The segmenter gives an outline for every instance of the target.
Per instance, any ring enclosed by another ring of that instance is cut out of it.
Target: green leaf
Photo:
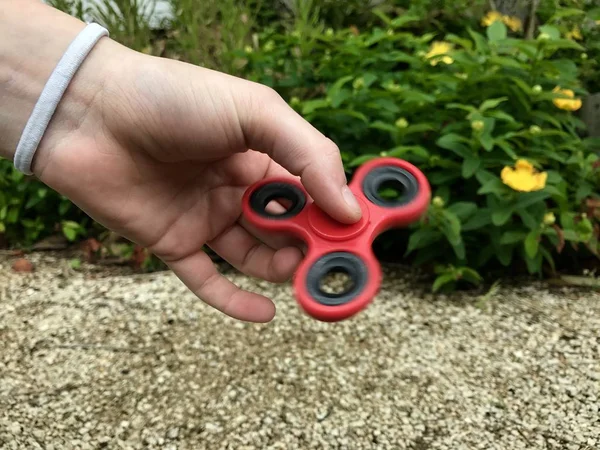
[[[469,218],[462,226],[462,231],[471,231],[480,229],[487,226],[491,223],[491,211],[487,208],[483,208],[477,210],[474,215]]]
[[[407,134],[423,132],[428,131],[435,130],[435,127],[433,125],[425,123],[418,123],[420,124],[411,125],[405,129],[400,130],[401,133],[406,135]]]
[[[484,38],[481,34],[475,31],[470,28],[467,29],[467,30],[472,39],[475,44],[476,50],[480,53],[486,53],[488,49],[488,47],[487,43]]]
[[[444,234],[452,246],[458,246],[461,242],[461,224],[459,218],[452,212],[447,209],[443,211],[443,215],[444,219],[441,223],[441,230]]]
[[[415,250],[426,247],[439,241],[442,235],[436,230],[429,229],[423,228],[424,229],[419,229],[412,233],[410,237],[405,255],[409,254]]]
[[[432,185],[441,185],[460,178],[461,176],[460,171],[447,170],[443,170],[445,171],[429,173],[428,178]]]
[[[552,115],[548,113],[541,111],[532,111],[530,114],[534,117],[539,119],[545,122],[551,123],[553,125],[557,128],[562,128],[561,125],[560,121],[558,120]]]
[[[539,227],[539,221],[530,213],[527,210],[523,209],[518,209],[517,213],[520,217],[526,227],[531,230],[536,229]]]
[[[518,156],[513,150],[510,143],[503,139],[497,139],[493,142],[499,147],[513,160],[517,160]]]
[[[436,143],[439,147],[444,148],[450,150],[454,152],[459,156],[465,159],[471,157],[472,153],[463,143],[466,139],[459,135],[452,133],[444,135],[437,140]]]
[[[526,253],[529,258],[534,258],[538,251],[539,243],[539,239],[540,235],[538,230],[532,230],[528,233],[524,242],[524,246]]]
[[[474,214],[477,210],[477,204],[472,202],[466,202],[457,202],[451,205],[447,209],[448,211],[456,215],[460,220],[462,222],[466,220]]]
[[[579,185],[576,191],[575,197],[577,202],[580,202],[585,198],[591,195],[593,190],[591,186],[584,182],[580,185]]]
[[[329,99],[313,99],[315,100],[310,100],[303,103],[302,108],[302,114],[307,115],[315,111],[329,106]]]
[[[450,283],[452,283],[456,281],[454,274],[450,273],[444,273],[446,274],[439,275],[435,280],[432,287],[432,291],[435,292],[439,291],[442,287]]]
[[[72,204],[71,202],[64,200],[66,201],[62,201],[59,206],[59,214],[60,216],[64,216],[70,208]]]
[[[447,109],[457,109],[466,111],[470,113],[473,113],[477,111],[477,110],[478,109],[471,105],[469,105],[458,103],[449,103],[445,105],[446,110]]]
[[[418,146],[397,146],[387,151],[388,156],[396,157],[399,158],[409,153],[425,158],[429,158],[429,153],[424,147]]]
[[[391,25],[395,28],[400,28],[409,23],[414,22],[419,22],[421,19],[421,17],[417,15],[412,15],[404,14],[392,20]]]
[[[473,157],[466,158],[463,162],[462,169],[462,176],[467,179],[471,178],[477,171],[480,167],[482,161],[478,158],[473,156]]]
[[[380,129],[380,130],[387,131],[391,133],[396,134],[399,132],[399,129],[395,126],[391,124],[382,122],[383,121],[375,121],[369,125],[369,128]]]
[[[13,206],[8,209],[6,220],[7,223],[17,223],[19,215],[19,208]]]
[[[499,244],[496,249],[496,256],[499,262],[506,267],[510,265],[513,255],[513,247],[508,245],[503,246]]]
[[[68,220],[64,221],[62,223],[63,228],[70,228],[76,230],[81,228],[81,226],[76,222]]]
[[[356,118],[360,120],[365,123],[369,123],[369,119],[363,114],[359,112],[347,109],[335,109],[337,110],[329,111],[325,112],[325,110],[318,115],[331,117],[332,116],[347,116]]]
[[[481,275],[475,270],[468,267],[465,267],[461,269],[462,278],[468,281],[473,284],[478,285],[483,279]]]
[[[547,249],[542,246],[539,249],[543,257],[548,263],[553,271],[555,271],[556,270],[554,261],[551,254],[550,253]]]
[[[582,9],[574,8],[570,8],[560,7],[547,21],[547,23],[555,22],[559,19],[566,17],[581,15],[585,15],[587,12]]]
[[[531,192],[525,193],[520,194],[519,198],[515,205],[518,209],[525,208],[531,205],[541,202],[547,198],[550,197],[550,193],[546,191],[542,190],[542,191]]]
[[[453,244],[453,249],[458,260],[464,260],[466,255],[466,251],[465,246],[463,241],[461,240],[458,244],[454,245]]]
[[[65,236],[69,241],[73,241],[75,240],[77,235],[75,229],[63,226],[62,231]]]
[[[525,255],[525,259],[528,270],[530,274],[533,274],[538,273],[541,271],[542,261],[542,254],[539,252],[532,258],[527,255]]]
[[[569,49],[581,51],[585,51],[585,47],[582,46],[576,42],[572,40],[568,39],[558,39],[550,41],[546,44],[546,50],[550,50]]]
[[[483,112],[489,109],[493,109],[495,108],[503,102],[504,102],[509,99],[507,98],[509,97],[503,97],[494,99],[489,99],[485,100],[480,106],[478,111]]]
[[[400,107],[390,98],[378,98],[366,104],[370,108],[378,110],[383,110],[395,114],[400,111]]]
[[[550,25],[543,25],[539,27],[539,32],[540,34],[544,33],[548,35],[549,36],[551,40],[556,40],[560,39],[560,30],[554,26]]]
[[[488,111],[487,114],[488,116],[496,118],[496,119],[505,121],[511,123],[517,123],[513,116],[503,111],[499,110],[497,111]]]
[[[331,102],[332,107],[337,108],[347,97],[345,96],[351,95],[346,91],[342,91],[342,87],[349,81],[353,80],[354,76],[352,75],[348,75],[337,80],[330,88],[327,93],[329,98]]]
[[[512,231],[507,231],[503,233],[502,237],[500,240],[500,245],[508,245],[513,244],[524,241],[527,235],[527,233],[523,231],[515,230],[510,230]]]
[[[472,42],[467,39],[461,37],[453,34],[449,34],[446,38],[446,41],[456,44],[461,47],[465,48],[467,50],[471,50],[473,46]]]
[[[0,221],[0,234],[4,233],[6,230],[5,224],[4,223]]]
[[[494,179],[499,180],[499,179],[496,175],[489,171],[484,169],[481,169],[476,172],[475,176],[479,183],[483,185],[484,184]]]
[[[372,159],[377,158],[377,155],[370,154],[368,155],[363,155],[356,158],[351,161],[348,165],[350,167],[355,167],[359,166]]]
[[[370,87],[370,85],[374,83],[377,79],[377,75],[376,75],[372,73],[365,73],[362,78],[363,78],[365,88],[366,87]]]
[[[492,136],[492,133],[495,127],[495,119],[490,117],[486,117],[482,119],[484,123],[484,128],[482,133],[479,138],[480,143],[486,151],[491,151],[494,145],[494,140]]]
[[[492,216],[492,223],[497,226],[501,226],[508,222],[512,216],[514,212],[514,205],[510,204],[499,204],[496,210],[493,211]]]
[[[507,35],[507,28],[505,24],[500,21],[496,21],[487,28],[487,36],[490,42],[495,42],[501,40],[506,39]]]
[[[491,193],[498,195],[505,193],[507,189],[505,185],[501,181],[500,179],[495,178],[490,180],[489,180],[483,184],[477,192],[477,194],[481,195]]]

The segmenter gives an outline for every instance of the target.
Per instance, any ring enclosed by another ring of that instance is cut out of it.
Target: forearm
[[[52,72],[72,41],[85,26],[83,22],[44,4],[37,0],[7,0],[0,9],[0,157],[12,160],[21,135],[39,97]],[[76,129],[82,118],[86,115],[91,104],[105,83],[111,60],[110,55],[119,45],[107,39],[102,39],[92,51],[71,82],[50,122],[34,159],[34,166],[40,166],[48,155],[44,149],[64,139],[70,132]]]
[[[36,0],[8,0],[0,10],[0,156],[12,159],[21,134],[30,115],[52,71],[69,44],[85,24]]]

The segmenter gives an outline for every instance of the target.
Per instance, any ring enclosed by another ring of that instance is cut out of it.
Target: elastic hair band
[[[14,156],[14,166],[21,172],[27,175],[32,175],[31,166],[34,155],[53,115],[66,90],[74,75],[97,42],[104,36],[109,36],[108,30],[97,24],[91,22],[80,32],[70,45],[60,60],[47,82],[23,131]]]

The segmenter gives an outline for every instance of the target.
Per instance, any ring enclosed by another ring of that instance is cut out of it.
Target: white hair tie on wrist
[[[31,168],[32,161],[39,144],[57,107],[74,75],[97,42],[104,36],[109,36],[109,31],[96,23],[90,23],[80,32],[67,49],[49,78],[23,131],[14,156],[14,166],[21,172],[27,175],[32,175]]]

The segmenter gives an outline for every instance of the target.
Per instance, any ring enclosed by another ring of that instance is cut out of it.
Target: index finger
[[[309,195],[314,199],[315,203],[333,218],[344,223],[353,223],[359,220],[362,214],[360,207],[353,194],[348,187],[339,148],[334,142],[327,138],[295,111],[272,89],[253,83],[250,89],[246,89],[245,101],[238,110],[240,123],[248,147],[267,154],[276,162],[294,175],[299,176]]]

